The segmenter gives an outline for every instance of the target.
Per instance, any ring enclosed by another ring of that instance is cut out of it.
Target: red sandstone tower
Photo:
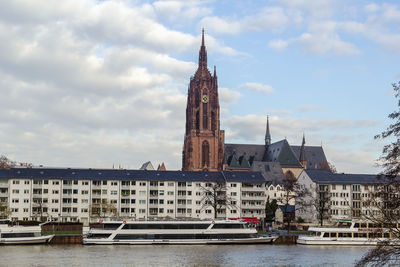
[[[218,86],[215,66],[213,76],[208,69],[207,64],[207,54],[204,42],[204,28],[202,35],[202,42],[199,54],[198,68],[194,76],[191,77],[188,92],[186,115],[186,127],[183,152],[182,167],[182,171],[222,171],[223,167],[224,143],[224,131],[220,129],[220,112],[218,96]]]

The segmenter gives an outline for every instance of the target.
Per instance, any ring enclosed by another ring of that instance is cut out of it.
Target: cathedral
[[[224,170],[239,171],[254,171],[261,172],[266,180],[278,183],[281,178],[288,175],[297,178],[304,169],[325,169],[329,168],[322,146],[306,146],[304,134],[301,146],[291,146],[286,139],[272,143],[268,117],[266,124],[265,144],[233,144],[224,142],[224,131],[220,129],[220,111],[218,95],[218,82],[215,65],[212,75],[207,66],[207,54],[203,30],[198,62],[198,67],[194,75],[190,79],[188,93],[186,113],[186,125],[182,161],[182,171],[220,171]]]

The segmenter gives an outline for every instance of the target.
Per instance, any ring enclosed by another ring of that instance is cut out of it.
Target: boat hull
[[[1,238],[0,241],[0,245],[17,245],[36,244],[42,244],[49,243],[54,236],[55,235],[45,235],[47,236],[30,237],[10,238]]]
[[[220,244],[264,244],[273,243],[278,237],[260,237],[258,238],[254,238],[232,239],[200,239],[196,240],[190,239],[165,240],[123,240],[101,239],[83,239],[83,244],[88,245],[124,245],[122,244],[129,245],[202,245],[211,244],[215,245]]]
[[[358,238],[336,238],[330,239],[324,238],[326,239],[318,238],[320,239],[314,238],[305,238],[299,237],[297,240],[297,244],[306,245],[334,245],[355,246],[374,246],[381,242],[385,240],[376,239]]]

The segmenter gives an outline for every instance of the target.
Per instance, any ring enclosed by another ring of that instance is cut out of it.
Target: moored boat
[[[0,220],[0,245],[8,245],[37,244],[41,244],[50,242],[54,235],[41,235],[41,226],[10,226],[8,220]]]
[[[91,228],[87,237],[83,239],[83,244],[139,244],[143,245],[148,244],[244,244],[260,244],[271,243],[275,241],[278,236],[258,236],[256,228],[249,228],[245,222],[224,220],[225,221],[116,221],[102,222],[99,226],[102,228]]]
[[[300,235],[297,240],[297,244],[310,245],[353,245],[374,246],[383,242],[388,242],[391,244],[399,244],[399,238],[387,228],[381,226],[371,222],[366,222],[355,220],[339,220],[336,226],[332,227],[311,227],[307,230],[311,231],[311,235]]]

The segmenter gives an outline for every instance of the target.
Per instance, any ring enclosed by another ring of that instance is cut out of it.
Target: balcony
[[[125,208],[129,208],[131,204],[129,202],[127,203],[121,203],[121,207]]]
[[[263,210],[265,209],[264,205],[241,205],[241,209],[244,210]]]
[[[251,186],[247,186],[245,187],[241,187],[241,191],[244,192],[264,192],[265,190],[265,189],[262,185],[262,187]]]
[[[265,200],[266,196],[265,198],[265,195],[260,195],[262,196],[256,195],[249,195],[245,194],[247,195],[242,195],[241,198],[243,200],[252,200],[256,201],[257,200],[261,201]]]

